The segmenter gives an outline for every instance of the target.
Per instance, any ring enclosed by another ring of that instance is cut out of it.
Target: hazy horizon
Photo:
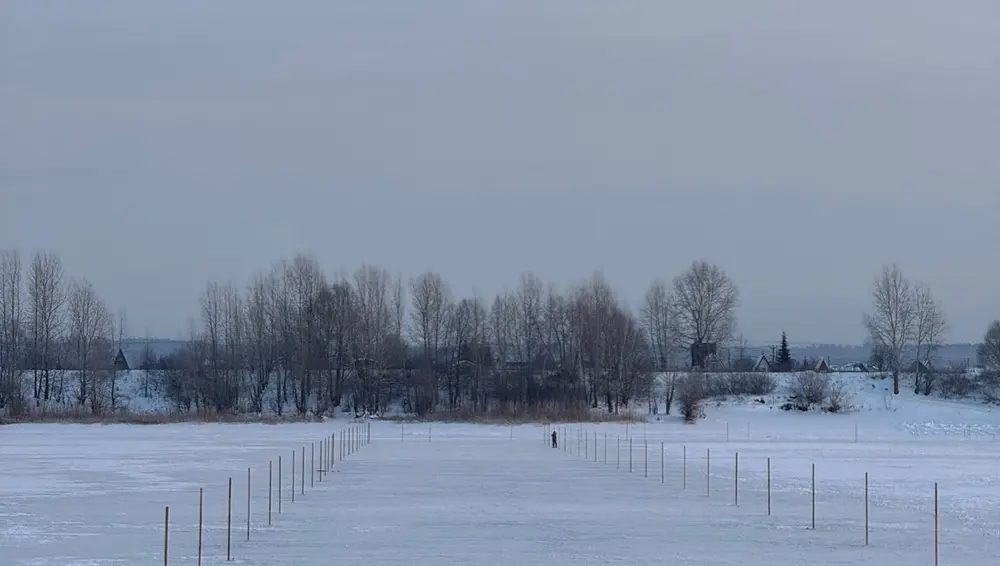
[[[808,4],[760,0],[754,3],[544,2],[299,3],[293,8],[265,2],[0,2],[0,247],[58,252],[70,277],[88,277],[113,309],[126,309],[130,334],[182,338],[208,280],[245,284],[253,273],[300,252],[314,255],[329,274],[375,263],[406,277],[436,270],[459,296],[513,288],[523,270],[563,288],[600,270],[635,308],[653,278],[671,279],[700,258],[720,265],[740,288],[739,330],[752,344],[773,344],[785,330],[793,343],[859,344],[863,341],[862,313],[871,310],[870,283],[884,264],[897,263],[909,278],[929,284],[950,319],[946,342],[977,342],[1000,311],[1000,222],[1000,4],[983,0]]]

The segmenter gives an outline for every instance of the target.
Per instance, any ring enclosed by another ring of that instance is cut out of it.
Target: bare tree
[[[733,280],[718,266],[703,260],[693,262],[689,269],[673,280],[673,294],[676,311],[676,332],[686,347],[712,343],[719,344],[731,338],[736,326],[736,309],[739,305],[739,292]]]
[[[923,384],[924,394],[929,396],[932,385],[932,375],[925,378],[921,373],[921,362],[931,361],[934,352],[940,345],[941,339],[947,328],[947,323],[945,315],[940,305],[936,300],[927,286],[923,284],[917,284],[914,288],[914,295],[913,302],[915,311],[914,334],[914,343],[916,359],[915,393],[919,393]]]
[[[916,307],[914,299],[913,287],[898,266],[894,264],[882,268],[882,273],[875,279],[872,291],[872,306],[875,313],[865,316],[865,325],[873,345],[880,348],[888,370],[892,373],[892,389],[894,394],[899,395],[899,376],[903,363],[903,356],[908,345],[912,342],[916,328]]]
[[[31,339],[31,357],[34,386],[33,390],[36,406],[43,400],[48,401],[51,395],[51,372],[55,362],[55,347],[63,326],[63,311],[66,300],[63,266],[58,256],[47,251],[34,254],[28,274],[28,317]]]
[[[380,406],[380,385],[391,362],[392,353],[389,341],[394,325],[394,317],[392,279],[387,270],[364,264],[356,273],[354,279],[354,291],[356,311],[356,323],[352,343],[352,354],[355,376],[354,389],[352,399],[355,413],[378,413]]]
[[[417,414],[423,416],[432,410],[438,404],[438,394],[440,390],[439,378],[446,353],[441,351],[445,347],[449,331],[461,330],[454,327],[451,323],[454,307],[449,288],[440,275],[433,273],[425,273],[410,281],[412,308],[410,314],[410,334],[419,349],[421,356],[417,365],[416,383],[411,384],[411,392],[414,396],[413,405]]]
[[[22,388],[22,373],[21,364],[23,356],[24,338],[22,295],[22,265],[19,252],[15,250],[0,250],[0,409],[6,409],[9,414],[16,414],[24,411],[24,394]]]
[[[264,396],[271,382],[271,376],[278,364],[277,353],[277,335],[270,323],[269,313],[270,305],[269,301],[272,295],[271,288],[276,284],[273,274],[269,275],[258,273],[253,278],[247,290],[244,304],[246,327],[246,349],[247,365],[250,373],[247,391],[250,411],[260,414],[263,410]]]
[[[978,362],[983,369],[987,372],[1000,373],[1000,320],[996,320],[992,322],[984,336],[983,342],[977,348]]]
[[[899,379],[904,354],[908,345],[913,341],[916,323],[916,311],[915,298],[912,285],[896,265],[885,266],[880,275],[874,281],[872,293],[874,313],[865,317],[865,322],[872,344],[876,347],[880,347],[888,370],[892,372],[894,393],[899,394]]]
[[[78,373],[78,388],[76,394],[76,400],[80,406],[84,406],[89,402],[92,412],[98,414],[103,410],[104,395],[101,371],[107,369],[106,358],[110,356],[110,341],[112,330],[112,321],[108,308],[89,281],[82,280],[74,283],[68,301],[70,341],[72,345],[73,365]]]
[[[678,327],[676,309],[673,298],[670,294],[666,283],[660,279],[652,283],[645,295],[641,313],[643,327],[650,350],[652,366],[656,372],[664,372],[664,398],[666,415],[670,414],[676,390],[677,379],[676,372],[671,371],[671,360],[679,348],[679,338],[676,333]]]

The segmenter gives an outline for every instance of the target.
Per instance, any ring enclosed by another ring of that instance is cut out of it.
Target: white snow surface
[[[860,410],[846,415],[781,411],[780,401],[711,403],[699,424],[685,425],[675,416],[636,425],[557,424],[563,446],[551,449],[543,425],[514,426],[372,422],[373,442],[336,464],[334,472],[312,486],[296,480],[296,502],[289,502],[291,452],[355,424],[345,419],[311,424],[261,425],[13,425],[0,427],[0,566],[163,565],[163,506],[170,505],[169,564],[196,563],[199,488],[205,488],[204,564],[226,563],[227,478],[233,477],[232,563],[249,565],[414,564],[526,565],[689,564],[693,565],[856,564],[934,565],[934,483],[939,485],[940,564],[962,566],[996,565],[1000,546],[1000,413],[988,407],[902,394],[886,402],[886,382],[851,376]],[[267,525],[268,461],[283,457],[283,510],[277,514],[276,488],[271,527]],[[246,468],[251,468],[251,541],[246,542]],[[864,473],[869,473],[869,546],[864,546]],[[811,465],[816,464],[815,530],[812,524]],[[771,465],[771,516],[767,514],[767,458]]]

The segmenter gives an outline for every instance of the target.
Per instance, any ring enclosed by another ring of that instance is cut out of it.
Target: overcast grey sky
[[[601,270],[634,305],[654,277],[672,278],[697,258],[719,263],[741,289],[740,329],[753,341],[772,344],[784,329],[792,341],[861,342],[872,277],[889,261],[931,286],[952,320],[951,341],[978,340],[1000,307],[1000,2],[989,0],[826,1],[490,1],[140,2],[0,1],[0,246],[58,251],[72,275],[89,277],[114,308],[126,308],[132,333],[180,337],[208,279],[246,281],[254,271],[298,252],[313,253],[330,272],[374,262],[409,277],[428,269],[442,273],[458,294],[495,292],[527,270],[562,286]]]

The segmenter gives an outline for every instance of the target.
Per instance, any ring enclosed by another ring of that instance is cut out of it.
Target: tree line
[[[147,351],[138,365],[156,376],[155,383],[178,411],[326,414],[338,408],[377,415],[394,405],[421,416],[436,412],[503,415],[582,414],[598,407],[613,414],[641,399],[670,413],[681,372],[693,369],[749,371],[753,367],[746,341],[736,334],[739,293],[736,283],[718,266],[699,259],[671,280],[653,280],[637,309],[632,310],[601,273],[561,289],[526,271],[514,288],[490,296],[456,297],[440,274],[428,272],[406,280],[382,267],[363,265],[351,275],[328,275],[313,256],[299,255],[255,274],[246,284],[208,282],[199,300],[200,315],[192,322],[183,348],[159,361]],[[87,279],[69,280],[57,255],[40,251],[25,266],[17,250],[0,251],[0,409],[16,413],[47,402],[70,400],[96,414],[116,407],[119,378],[113,359],[125,336],[125,314],[115,316]],[[896,266],[888,266],[873,284],[873,312],[864,318],[870,341],[898,385],[906,356],[915,351],[916,359],[929,359],[948,326],[941,308],[926,286],[911,284]],[[994,324],[980,349],[984,367],[1000,371],[1000,323]],[[775,368],[796,370],[784,336]],[[917,387],[929,390],[933,377],[918,375]]]

